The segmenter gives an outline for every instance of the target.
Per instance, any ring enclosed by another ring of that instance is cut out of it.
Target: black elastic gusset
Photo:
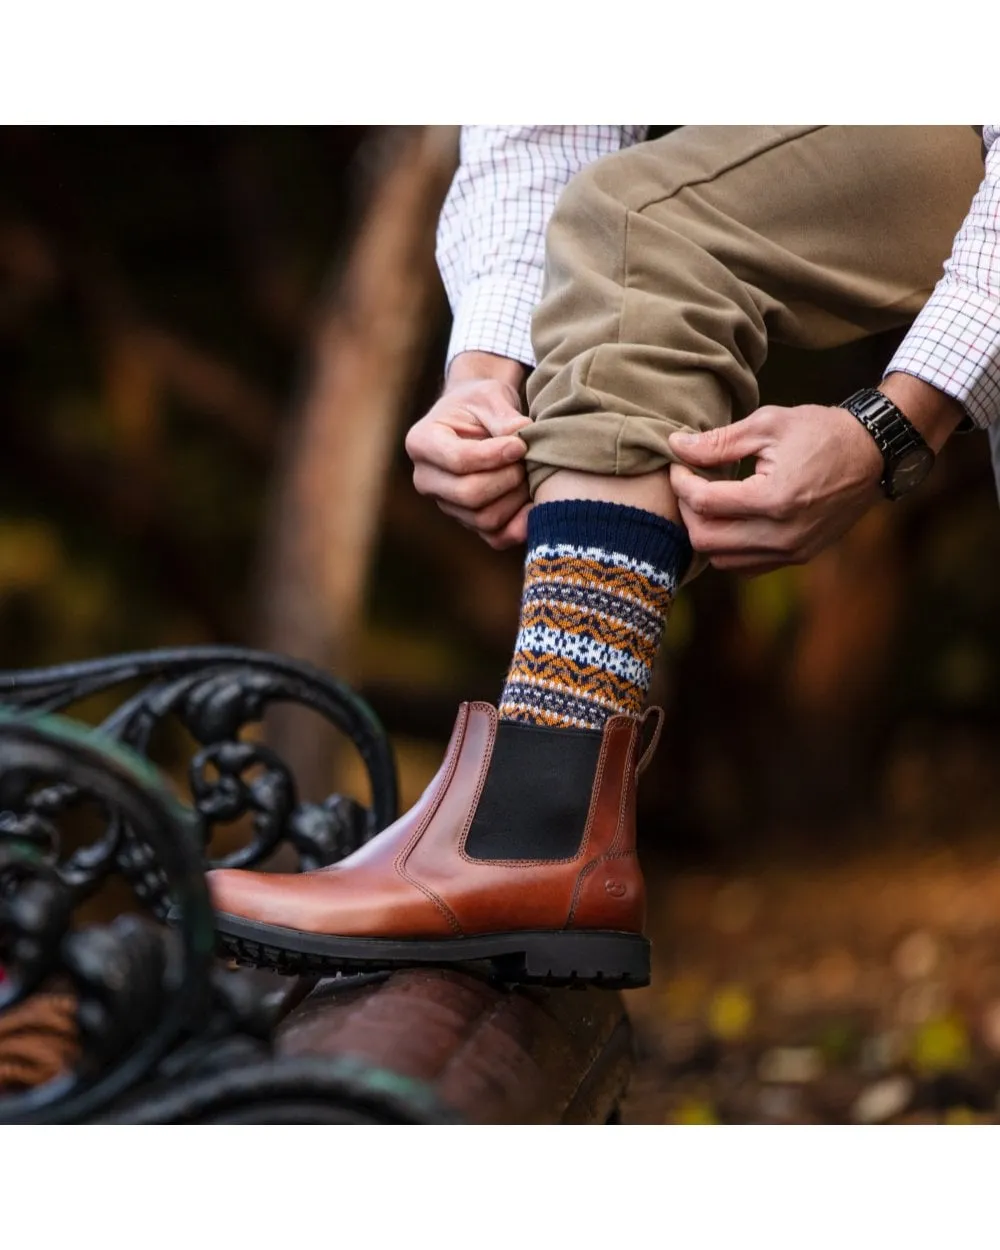
[[[574,857],[582,841],[603,734],[598,730],[554,728],[500,720],[487,777],[466,842],[466,854],[476,859],[560,859]]]

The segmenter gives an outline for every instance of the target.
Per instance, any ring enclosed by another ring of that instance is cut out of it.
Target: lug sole
[[[315,934],[258,922],[223,913],[216,913],[217,942],[220,953],[243,964],[292,976],[351,974],[388,971],[404,967],[488,963],[495,977],[511,985],[596,986],[611,989],[639,988],[650,983],[650,943],[640,934],[609,931],[534,931],[479,935],[448,939],[401,939],[359,938]]]

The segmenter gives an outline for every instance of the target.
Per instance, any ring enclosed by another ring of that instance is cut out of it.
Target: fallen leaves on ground
[[[650,875],[650,931],[654,944],[654,983],[627,999],[636,1030],[639,1059],[623,1118],[631,1123],[1000,1123],[1000,860],[996,856],[943,854],[878,856],[825,870],[780,869],[735,875]]]

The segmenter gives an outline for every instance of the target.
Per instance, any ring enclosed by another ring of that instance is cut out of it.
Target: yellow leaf
[[[967,1065],[970,1059],[970,1047],[966,1030],[961,1020],[953,1015],[930,1019],[921,1026],[914,1035],[912,1053],[915,1066],[924,1073],[930,1073],[958,1069]]]
[[[703,1124],[715,1124],[719,1122],[712,1105],[706,1101],[695,1099],[688,1099],[681,1103],[674,1111],[672,1118],[673,1123],[690,1125]]]
[[[737,1041],[745,1036],[753,1019],[754,1011],[753,1003],[747,992],[739,985],[732,984],[721,987],[715,994],[709,1007],[708,1020],[710,1031],[717,1037],[725,1041]]]

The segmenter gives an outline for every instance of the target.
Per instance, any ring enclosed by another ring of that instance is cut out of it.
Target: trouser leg
[[[706,429],[745,416],[759,404],[756,378],[771,341],[814,349],[834,347],[910,322],[931,292],[982,174],[980,145],[970,127],[686,127],[663,138],[601,160],[575,177],[558,204],[548,233],[546,290],[532,327],[538,366],[528,385],[532,426],[524,430],[532,491],[560,468],[606,477],[650,474],[673,459],[666,440],[676,428]]]

